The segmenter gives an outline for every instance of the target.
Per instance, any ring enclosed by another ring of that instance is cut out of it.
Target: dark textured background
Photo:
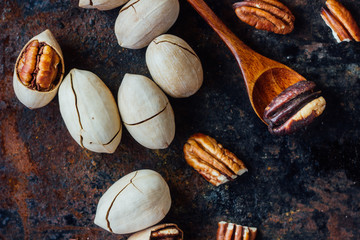
[[[176,118],[176,136],[169,148],[164,150],[148,150],[136,143],[125,129],[120,145],[114,154],[97,154],[80,148],[69,134],[60,115],[57,97],[46,107],[36,110],[28,110],[15,97],[12,86],[13,67],[19,52],[29,39],[47,28],[51,29],[61,46],[65,57],[66,73],[74,67],[92,71],[102,79],[115,95],[126,72],[150,76],[145,63],[145,50],[128,50],[118,46],[113,28],[119,9],[104,12],[78,8],[77,1],[33,0],[1,0],[0,5],[0,222],[0,239],[127,239],[106,232],[93,224],[97,201],[109,186],[127,173],[139,169],[148,168],[158,171],[169,184],[173,202],[171,210],[164,221],[175,222],[184,230],[186,239],[214,239],[218,221],[225,220],[259,228],[258,239],[360,239],[360,185],[360,137],[360,43],[336,43],[319,14],[323,0],[282,0],[296,16],[295,29],[291,34],[284,36],[253,29],[238,20],[231,7],[235,0],[207,0],[208,4],[223,21],[246,43],[261,54],[286,64],[307,78],[317,83],[327,101],[327,107],[321,118],[305,131],[292,136],[280,137],[271,136],[251,108],[239,68],[228,49],[185,0],[180,0],[180,16],[169,32],[186,40],[202,60],[204,72],[204,84],[195,95],[186,99],[170,99]],[[196,132],[203,132],[215,138],[244,161],[250,171],[235,181],[215,188],[184,162],[182,147],[188,137]],[[360,6],[357,0],[342,0],[344,4],[360,23]]]

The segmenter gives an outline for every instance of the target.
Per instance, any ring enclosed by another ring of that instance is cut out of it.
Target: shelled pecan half
[[[234,155],[233,153],[226,149],[214,139],[206,135],[200,133],[196,133],[189,138],[183,149],[185,158],[188,164],[196,170],[207,180],[214,185],[217,186],[224,183],[234,179],[239,176],[248,171],[243,162]]]
[[[132,235],[127,239],[130,240],[183,240],[183,233],[181,229],[175,224],[171,223],[166,223],[168,224],[163,224],[154,226],[136,233]]]
[[[254,240],[256,237],[257,232],[257,228],[253,227],[242,226],[237,224],[232,223],[228,223],[224,221],[222,221],[218,223],[218,227],[216,240]]]
[[[293,30],[294,26],[295,17],[291,12],[285,5],[280,2],[276,0],[245,0],[245,1],[234,3],[233,7],[237,16],[238,16],[240,20],[258,29],[269,31],[279,34],[288,34]]]
[[[337,42],[348,41],[360,41],[360,29],[356,22],[349,11],[340,3],[335,0],[326,0],[326,7],[321,8],[321,16],[327,25],[330,27]]]
[[[17,71],[20,79],[22,83],[32,89],[46,91],[51,89],[53,83],[57,76],[58,72],[58,66],[60,62],[60,58],[54,49],[50,46],[45,43],[41,43],[37,40],[34,40],[27,46],[21,58],[17,67]]]
[[[273,99],[269,105],[265,109],[263,118],[268,125],[268,128],[271,133],[275,135],[284,135],[293,133],[303,128],[308,125],[317,117],[321,115],[325,108],[326,102],[324,98],[320,95],[322,91],[314,91],[316,84],[313,82],[304,80],[296,83],[286,89]]]

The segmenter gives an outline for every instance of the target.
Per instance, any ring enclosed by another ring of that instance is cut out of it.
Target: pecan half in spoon
[[[326,102],[324,98],[320,95],[322,91],[314,91],[316,84],[310,81],[300,81],[286,89],[273,99],[269,105],[265,109],[263,118],[268,125],[268,128],[271,133],[275,135],[285,135],[293,133],[303,128],[311,123],[317,117],[321,115],[325,108]]]

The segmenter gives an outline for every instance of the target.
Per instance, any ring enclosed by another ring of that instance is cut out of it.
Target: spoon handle
[[[253,56],[258,54],[245,44],[225,25],[215,14],[203,0],[187,0],[192,6],[200,15],[213,29],[220,37],[225,43],[231,51],[235,57],[239,64],[240,68],[247,67],[242,65],[247,65],[254,60]]]

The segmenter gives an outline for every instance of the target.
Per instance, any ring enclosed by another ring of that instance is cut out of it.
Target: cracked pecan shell
[[[189,138],[183,149],[184,153],[185,159],[189,165],[199,172],[205,179],[214,185],[217,186],[234,179],[239,176],[248,171],[243,162],[234,155],[233,153],[226,149],[214,139],[208,136],[201,133],[196,133]]]
[[[360,29],[356,22],[349,11],[340,3],[334,0],[326,0],[326,7],[321,8],[321,16],[327,25],[330,27],[337,42],[348,41],[360,41]]]
[[[254,240],[256,237],[257,232],[257,228],[238,225],[239,224],[230,223],[224,222],[226,221],[222,221],[218,223],[218,227],[216,240]]]
[[[265,109],[263,117],[268,126],[270,132],[275,135],[285,135],[293,133],[303,128],[311,123],[317,117],[321,115],[324,110],[326,105],[326,100],[321,96],[321,91],[314,91],[316,84],[310,81],[300,81],[286,89],[273,99],[269,105]]]
[[[98,226],[110,232],[118,234],[125,234],[138,232],[154,225],[161,221],[169,211],[171,206],[171,198],[169,188],[166,182],[160,174],[152,170],[142,169],[128,174],[122,177],[107,189],[98,202],[94,222]]]
[[[233,6],[236,14],[240,20],[258,29],[269,31],[279,34],[288,34],[293,30],[294,26],[295,17],[291,12],[285,5],[280,2],[276,0],[247,0],[235,3]]]
[[[174,112],[168,99],[164,92],[150,79],[141,75],[126,73],[122,81],[118,91],[118,107],[125,126],[133,138],[140,144],[147,148],[154,149],[163,149],[168,147],[174,138],[175,132],[175,123]]]
[[[76,142],[82,147],[94,152],[113,153],[120,143],[122,134],[122,126],[120,117],[116,102],[110,90],[100,78],[92,72],[76,69],[72,69],[65,78],[60,87],[58,96],[60,111],[62,117],[69,132]]]
[[[63,78],[65,67],[61,48],[50,30],[45,30],[28,41],[21,51],[16,61],[14,69],[13,82],[14,91],[20,102],[30,109],[40,108],[48,104],[55,96]]]

